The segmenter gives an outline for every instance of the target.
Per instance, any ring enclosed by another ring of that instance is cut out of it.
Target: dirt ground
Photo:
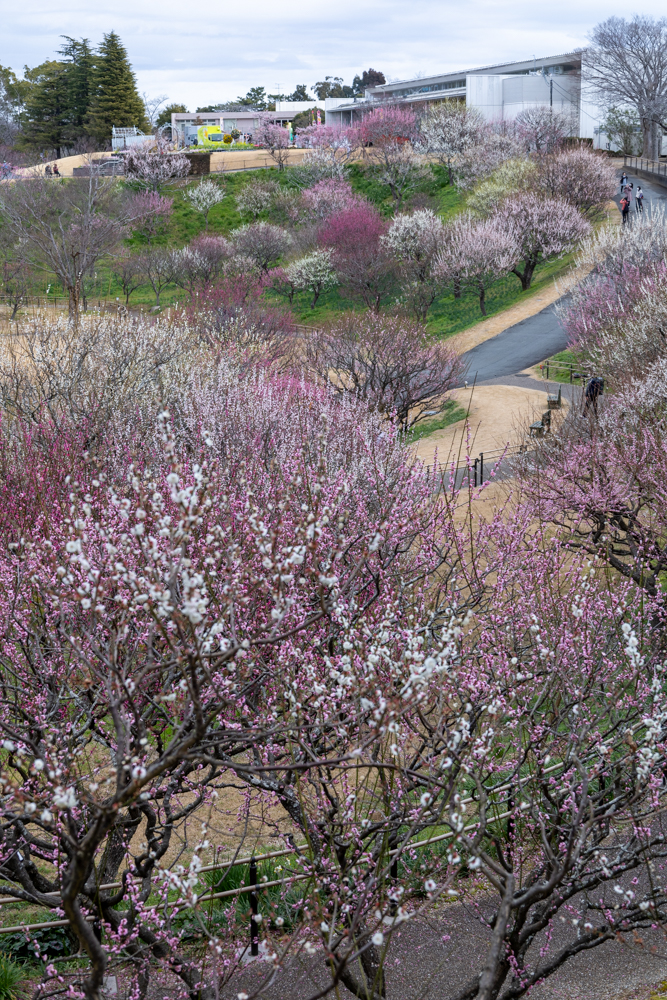
[[[539,419],[547,407],[546,392],[526,388],[502,385],[492,385],[457,390],[452,393],[452,398],[469,411],[468,421],[462,420],[419,441],[415,447],[416,456],[430,466],[436,459],[441,464],[447,464],[453,460],[464,461],[467,451],[472,457],[482,452],[489,454],[523,443],[528,439],[528,428],[531,423]],[[557,414],[566,412],[567,403],[564,399],[562,411],[552,411],[552,419],[557,419]]]
[[[260,150],[237,151],[239,152],[211,152],[211,172],[215,173],[264,167],[276,167],[275,163],[266,151]],[[74,155],[46,162],[30,168],[22,168],[14,172],[19,176],[44,175],[45,166],[57,163],[60,175],[64,177],[72,177],[74,168],[88,165],[91,159],[97,162],[106,160],[111,158],[112,154],[108,152]],[[301,162],[306,151],[305,149],[289,149],[288,154],[288,165],[294,165]]]

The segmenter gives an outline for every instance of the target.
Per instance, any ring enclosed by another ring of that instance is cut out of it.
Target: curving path
[[[568,338],[556,313],[557,306],[554,304],[518,323],[461,355],[468,366],[466,378],[469,384],[483,382],[513,375],[540,362],[567,347]]]
[[[557,303],[547,307],[540,312],[512,326],[461,355],[468,365],[467,383],[502,382],[535,365],[567,347],[568,338],[558,318]],[[629,173],[627,178],[634,183],[635,190],[640,183],[645,193],[645,211],[650,211],[652,207],[667,207],[667,188],[658,185]],[[620,204],[620,189],[615,201]],[[563,297],[558,303],[563,303],[567,297]],[[619,179],[622,172],[618,169]],[[508,384],[520,384],[512,381]]]

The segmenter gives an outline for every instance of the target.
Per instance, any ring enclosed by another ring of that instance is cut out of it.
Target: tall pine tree
[[[66,41],[58,53],[65,58],[68,107],[66,129],[68,144],[73,145],[87,135],[86,123],[94,85],[95,60],[90,41],[86,39],[77,40],[68,36],[62,36]]]
[[[150,126],[147,120],[143,103],[137,91],[135,78],[124,47],[116,33],[105,34],[97,54],[93,93],[90,107],[87,117],[87,127],[90,134],[100,142],[108,142],[112,133],[112,126],[121,127],[135,126],[146,133],[150,132]]]
[[[62,156],[68,141],[67,128],[69,109],[67,74],[66,65],[57,61],[47,61],[39,66],[25,72],[25,79],[31,84],[21,117],[22,133],[19,140],[21,146],[34,146],[49,152],[53,151],[57,157]]]

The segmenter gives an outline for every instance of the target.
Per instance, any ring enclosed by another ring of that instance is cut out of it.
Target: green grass
[[[572,255],[537,268],[531,290],[523,292],[519,281],[513,274],[501,278],[488,289],[486,299],[487,315],[492,316],[544,289],[570,268]],[[445,339],[479,322],[484,318],[480,312],[478,299],[474,292],[465,292],[459,300],[450,294],[439,297],[430,310],[427,328],[435,339]],[[170,224],[165,234],[155,240],[155,244],[177,248],[183,246],[205,231],[203,216],[184,199],[185,191],[200,182],[199,178],[177,181],[165,187],[164,193],[175,200]],[[447,184],[444,168],[431,164],[428,173],[404,205],[405,209],[416,206],[430,207],[444,218],[450,218],[465,208],[465,199],[453,185]],[[236,209],[234,195],[255,177],[267,177],[267,170],[260,170],[209,176],[226,190],[226,198],[209,213],[208,234],[226,236],[244,222]],[[352,310],[362,312],[364,307],[360,303],[347,298],[339,288],[323,293],[314,309],[310,309],[310,292],[296,293],[292,308],[296,321],[309,326],[335,321],[342,313]],[[354,164],[347,169],[352,188],[367,197],[388,218],[394,207],[389,189],[360,165]],[[106,300],[125,302],[122,289],[109,263],[100,262],[95,277],[86,281],[86,291],[90,308]],[[149,309],[154,305],[154,295],[149,285],[143,285],[131,294],[130,307]],[[175,286],[168,286],[161,292],[161,306],[165,308],[186,299],[185,293]],[[54,279],[42,276],[30,293],[44,295],[47,284],[51,284],[51,295],[62,295],[62,290]],[[271,170],[271,178],[286,186],[290,186],[289,168],[282,172]],[[139,250],[147,243],[143,237],[135,234],[125,241],[129,248]],[[266,298],[274,304],[286,301],[273,291],[267,291]]]
[[[564,350],[550,357],[547,361],[563,365],[571,365],[575,367],[575,371],[587,376],[588,374],[587,367],[577,355],[573,352],[568,350]],[[570,384],[571,380],[569,370],[564,370],[550,367],[549,372],[549,381],[565,384]],[[540,366],[540,376],[546,379],[546,362]],[[574,379],[575,384],[582,384],[583,379]]]
[[[410,196],[405,199],[402,209],[406,210],[417,205],[421,207],[430,207],[444,218],[450,217],[463,209],[465,200],[455,187],[447,183],[446,172],[438,165],[429,165],[426,177],[417,184]],[[353,190],[366,198],[388,217],[394,212],[395,205],[389,187],[380,183],[372,173],[359,164],[352,164],[347,169],[347,175]]]
[[[569,254],[560,259],[538,266],[530,290],[523,292],[518,278],[512,274],[502,277],[488,288],[486,294],[486,317],[481,314],[478,296],[472,291],[465,292],[458,301],[450,294],[437,299],[430,310],[427,325],[429,332],[437,339],[445,339],[534,295],[552,285],[553,281],[564,276],[571,266],[573,255]]]
[[[409,443],[413,443],[437,431],[444,429],[452,424],[464,419],[467,415],[467,410],[451,399],[446,403],[442,413],[433,419],[420,422],[407,434],[405,440]]]

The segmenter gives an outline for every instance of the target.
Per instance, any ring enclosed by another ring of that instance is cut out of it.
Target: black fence
[[[555,380],[556,376],[563,375],[569,378],[569,383],[572,384],[577,381],[584,381],[591,377],[591,375],[582,370],[580,366],[571,363],[557,362],[547,360],[538,366],[545,380]]]
[[[647,158],[624,155],[624,167],[627,167],[636,172],[641,172],[652,175],[663,180],[667,183],[667,160],[652,160]]]
[[[529,444],[522,444],[517,446],[481,452],[474,459],[471,457],[463,462],[438,462],[433,472],[439,476],[438,491],[445,489],[457,489],[469,487],[475,488],[486,482],[508,478],[512,475],[511,459],[526,452]]]

